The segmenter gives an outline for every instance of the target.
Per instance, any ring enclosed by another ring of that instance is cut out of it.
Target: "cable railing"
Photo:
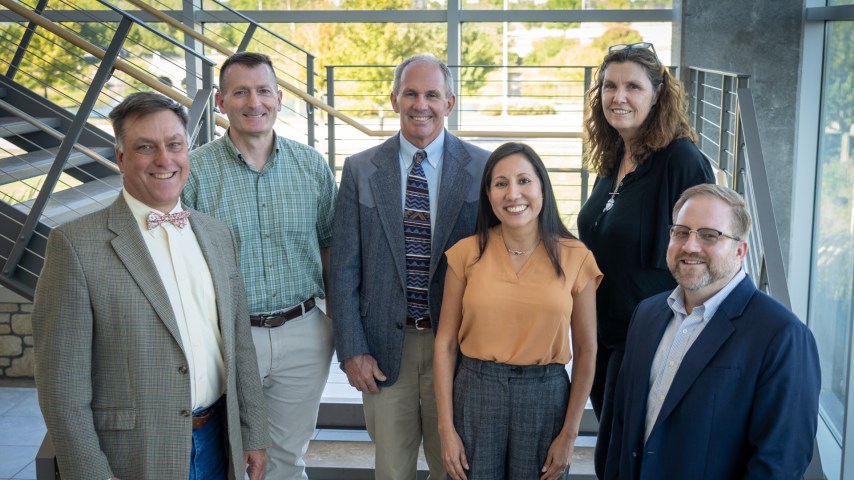
[[[750,246],[744,268],[752,275],[758,286],[790,308],[790,299],[783,258],[762,150],[753,98],[749,86],[749,75],[730,73],[691,67],[689,71],[690,115],[699,138],[698,145],[712,160],[719,172],[718,181],[732,188],[743,195],[754,221],[748,236]]]
[[[44,243],[51,227],[109,205],[121,189],[121,178],[112,157],[112,135],[106,117],[108,111],[131,91],[156,90],[189,107],[192,122],[191,136],[205,142],[213,137],[212,82],[213,62],[135,17],[102,0],[101,4],[119,14],[120,22],[68,22],[61,24],[50,22],[39,14],[49,8],[45,0],[30,8],[11,0],[0,0],[0,4],[25,19],[29,23],[4,27],[4,42],[0,48],[0,64],[7,67],[1,84],[8,99],[0,102],[0,109],[10,115],[3,123],[12,126],[0,130],[3,172],[0,197],[5,201],[0,212],[8,220],[3,223],[0,250],[3,266],[0,276],[8,286],[26,295],[31,293],[41,266]],[[165,45],[200,63],[196,75],[201,87],[191,98],[185,88],[157,75],[157,61],[173,68],[185,59],[164,60],[159,53]],[[76,8],[75,2],[52,1],[64,10]],[[33,93],[16,80],[38,89],[43,96]],[[77,141],[94,142],[92,148],[80,148]],[[128,41],[132,33],[144,41]]]

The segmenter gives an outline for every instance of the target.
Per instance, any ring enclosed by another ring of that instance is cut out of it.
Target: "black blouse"
[[[682,192],[693,185],[715,182],[710,163],[688,138],[675,139],[665,148],[652,154],[634,171],[625,176],[610,210],[603,212],[614,186],[618,164],[610,176],[597,178],[590,196],[579,212],[577,223],[580,238],[592,252],[604,277],[597,291],[597,315],[599,338],[608,348],[623,349],[631,315],[640,301],[655,294],[675,288],[676,284],[666,265],[666,252],[669,241],[668,227],[671,223],[672,209]]]

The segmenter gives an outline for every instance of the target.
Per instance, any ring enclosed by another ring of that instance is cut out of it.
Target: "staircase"
[[[31,298],[43,263],[43,253],[50,228],[108,205],[116,197],[121,185],[121,179],[114,161],[113,137],[93,125],[87,123],[79,136],[78,146],[69,153],[63,166],[55,167],[60,145],[73,120],[73,114],[4,76],[0,76],[0,198],[0,213],[4,218],[0,225],[0,260],[8,262],[17,241],[21,241],[27,217],[35,206],[42,183],[52,168],[61,168],[62,172],[56,188],[40,212],[34,212],[38,217],[32,236],[26,245],[18,265],[6,265],[2,272],[8,287],[26,298]]]

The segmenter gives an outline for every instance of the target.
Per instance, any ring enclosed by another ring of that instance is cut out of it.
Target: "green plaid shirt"
[[[234,233],[239,249],[241,270],[246,286],[250,313],[270,312],[294,305],[313,297],[325,297],[320,249],[331,246],[332,225],[337,188],[333,174],[322,156],[313,148],[280,136],[276,137],[276,148],[260,173],[246,163],[226,132],[223,137],[197,148],[190,153],[191,171],[181,199],[187,206],[212,215],[227,224]]]

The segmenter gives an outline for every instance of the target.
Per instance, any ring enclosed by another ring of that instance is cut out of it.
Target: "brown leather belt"
[[[219,400],[210,407],[200,412],[193,415],[192,420],[192,430],[197,430],[203,428],[213,416],[216,412]]]
[[[315,307],[315,301],[313,297],[290,309],[273,312],[268,314],[250,315],[250,322],[252,326],[257,327],[275,328],[280,326],[290,320],[300,317]]]
[[[432,329],[432,324],[429,315],[425,315],[416,319],[411,317],[407,316],[406,323],[407,326],[413,326],[417,330],[425,330]]]

